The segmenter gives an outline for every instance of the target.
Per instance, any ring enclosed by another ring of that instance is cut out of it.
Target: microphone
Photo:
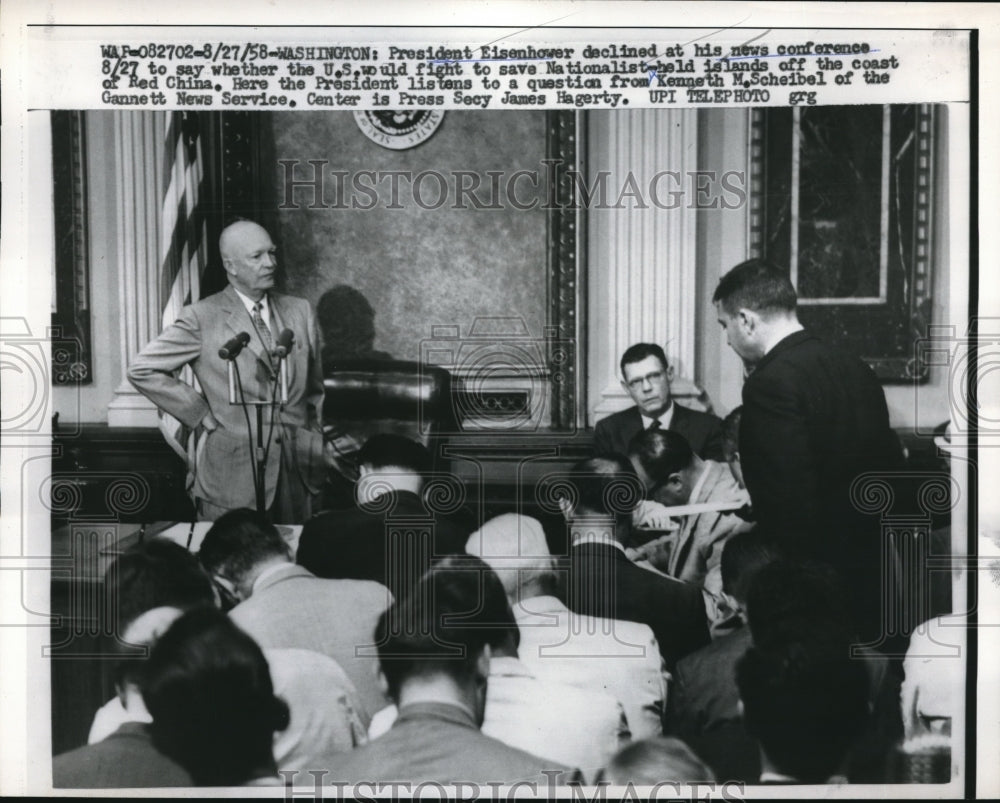
[[[218,352],[220,357],[224,360],[234,360],[242,350],[250,341],[250,335],[246,332],[241,332],[225,342]]]
[[[275,350],[276,354],[279,358],[283,358],[287,356],[294,342],[294,334],[292,330],[285,328],[279,335],[277,339],[277,345]]]

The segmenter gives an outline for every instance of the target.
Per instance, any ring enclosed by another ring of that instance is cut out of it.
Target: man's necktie
[[[256,302],[252,308],[251,318],[267,353],[269,360],[273,367],[275,362],[273,348],[273,338],[269,328],[263,319],[261,313],[262,306],[260,302]]]
[[[657,418],[652,420],[646,431],[655,431],[661,428],[661,421]]]

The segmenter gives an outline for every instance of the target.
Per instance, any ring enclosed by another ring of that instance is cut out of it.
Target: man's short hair
[[[784,643],[766,648],[754,644],[737,665],[737,682],[744,711],[743,716],[746,729],[758,742],[775,769],[803,783],[824,783],[840,769],[851,746],[861,731],[868,717],[868,680],[863,662],[851,659],[842,645],[812,641]]]
[[[629,455],[637,458],[643,470],[653,482],[655,488],[667,482],[670,476],[691,466],[694,459],[694,454],[688,441],[684,436],[672,431],[663,429],[641,430],[629,443]]]
[[[203,569],[195,556],[182,546],[162,538],[152,538],[129,548],[110,565],[104,577],[107,616],[112,617],[108,631],[121,635],[137,617],[153,609],[166,606],[178,608],[184,611],[203,606],[213,606],[215,602],[214,589],[210,578]]]
[[[237,582],[241,581],[255,566],[264,561],[276,557],[291,559],[289,548],[276,527],[261,514],[251,509],[241,508],[227,512],[214,522],[206,534],[199,550],[198,556],[206,570],[214,575],[220,575]]]
[[[738,406],[731,411],[723,420],[722,425],[722,448],[724,456],[727,461],[734,459],[739,450],[739,430],[742,413],[742,406]]]
[[[755,529],[734,534],[724,543],[720,564],[722,590],[742,603],[747,603],[748,591],[757,573],[766,566],[783,558],[785,554],[778,541],[765,533]]]
[[[852,622],[846,589],[840,577],[832,567],[822,562],[792,556],[768,563],[755,573],[747,591],[746,601],[749,627],[755,644],[766,647],[774,644],[809,640],[819,637],[841,643],[845,651],[853,638]]]
[[[609,762],[601,778],[613,784],[654,785],[661,782],[688,783],[693,782],[710,782],[715,780],[714,774],[700,758],[681,740],[673,737],[655,737],[635,741],[620,750]]]
[[[648,343],[636,343],[627,348],[623,354],[620,361],[620,369],[624,379],[625,373],[625,366],[629,364],[637,363],[651,356],[657,358],[661,363],[665,371],[670,366],[664,351],[658,344]]]
[[[398,468],[423,476],[430,472],[432,465],[432,457],[427,448],[418,442],[401,435],[393,433],[379,433],[370,437],[359,450],[357,457],[357,464],[375,469]]]
[[[187,769],[198,785],[240,785],[259,776],[275,774],[272,750],[274,731],[285,729],[289,723],[288,704],[274,695],[269,667],[260,646],[220,610],[191,611],[175,621],[154,646],[144,669],[142,694],[152,718],[151,733],[155,746]]]
[[[627,458],[616,454],[592,456],[573,465],[568,477],[574,508],[577,512],[612,516],[620,522],[629,520],[634,509],[645,496],[645,490],[641,481]]]
[[[712,298],[712,302],[720,302],[727,313],[733,315],[741,308],[749,309],[766,315],[779,311],[788,313],[796,311],[797,296],[786,271],[781,270],[770,263],[759,259],[751,259],[737,265],[721,278]]]
[[[388,684],[390,696],[398,702],[401,685],[410,678],[429,674],[446,673],[461,682],[472,676],[478,657],[486,645],[495,646],[512,636],[516,647],[519,640],[519,632],[500,580],[485,562],[473,556],[444,556],[422,577],[415,588],[403,599],[395,601],[380,617],[375,634],[381,668]]]

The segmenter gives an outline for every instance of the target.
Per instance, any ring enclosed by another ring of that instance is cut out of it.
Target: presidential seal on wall
[[[384,147],[398,150],[411,148],[422,143],[432,136],[443,120],[444,112],[439,110],[418,110],[412,111],[390,110],[383,111],[368,110],[354,112],[355,121],[362,132],[371,140]]]

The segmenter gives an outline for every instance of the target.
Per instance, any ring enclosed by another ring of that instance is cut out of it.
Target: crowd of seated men
[[[108,570],[104,587],[118,661],[117,695],[96,713],[88,744],[54,758],[54,787],[73,788],[419,783],[529,786],[542,794],[566,783],[673,784],[704,782],[784,783],[881,782],[892,780],[892,757],[904,734],[921,727],[912,704],[904,715],[900,705],[901,668],[874,651],[851,651],[856,635],[844,583],[828,565],[787,552],[783,540],[747,523],[738,480],[723,463],[703,460],[676,433],[655,429],[634,437],[630,456],[601,454],[580,462],[565,477],[559,500],[570,538],[568,556],[553,556],[540,522],[523,514],[504,514],[477,526],[459,513],[438,516],[421,491],[430,458],[423,446],[397,435],[375,435],[362,447],[356,507],[319,514],[304,526],[296,550],[264,516],[241,508],[216,519],[196,554],[156,537],[128,549]],[[716,487],[736,505],[730,512],[700,512],[679,526],[655,520],[665,507],[710,499]],[[433,532],[397,524],[436,517]]]

